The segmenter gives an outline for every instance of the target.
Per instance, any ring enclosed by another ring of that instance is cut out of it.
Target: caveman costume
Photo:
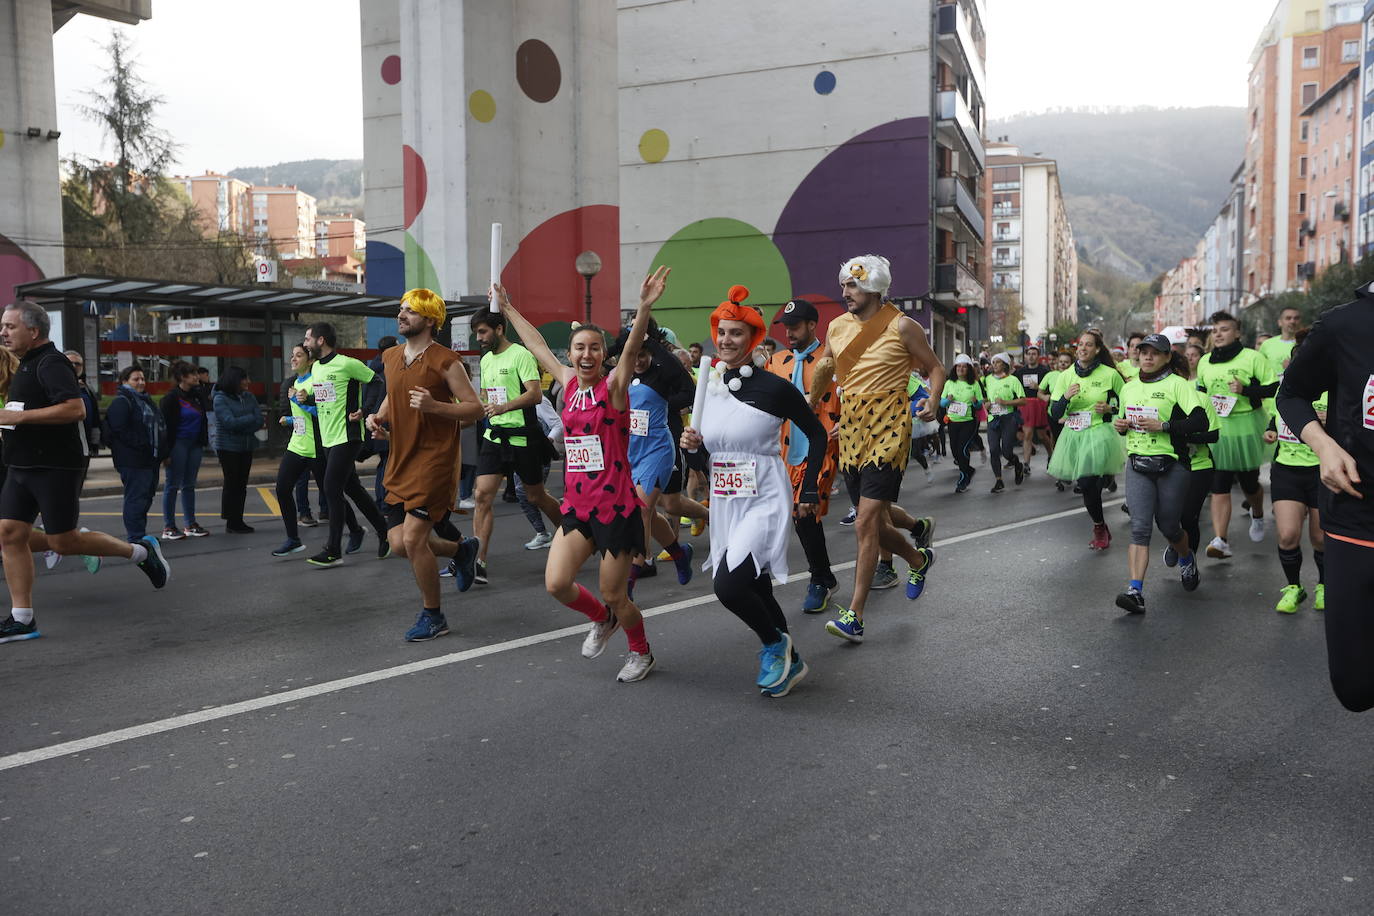
[[[827,445],[818,483],[820,498],[816,516],[821,518],[827,513],[830,494],[838,468],[839,443],[829,435],[840,420],[839,394],[833,378],[833,359],[819,359],[823,343],[819,339],[799,357],[792,349],[782,349],[772,357],[767,367],[770,372],[786,379],[806,395],[814,413],[826,430]],[[807,440],[804,436],[797,437],[799,441],[793,442],[792,424],[788,421],[782,428],[781,450],[792,486],[794,511],[800,500],[801,487],[806,471]],[[795,303],[788,302],[783,311],[795,309]],[[812,388],[818,382],[819,390]]]

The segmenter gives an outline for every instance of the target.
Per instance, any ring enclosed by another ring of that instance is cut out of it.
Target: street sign
[[[255,265],[256,280],[260,283],[275,283],[277,280],[277,262],[270,259],[262,258],[256,260]]]
[[[313,278],[295,277],[292,282],[292,287],[296,289],[303,289],[321,292],[331,292],[355,294],[365,293],[365,286],[361,284]]]
[[[266,323],[259,319],[228,318],[216,316],[212,317],[169,320],[166,325],[168,334],[189,334],[225,331],[264,332]]]

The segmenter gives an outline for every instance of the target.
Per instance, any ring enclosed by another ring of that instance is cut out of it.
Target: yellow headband
[[[405,293],[401,300],[402,306],[408,308],[417,314],[434,320],[436,330],[441,329],[446,319],[446,305],[443,299],[436,293],[426,288],[415,288]]]

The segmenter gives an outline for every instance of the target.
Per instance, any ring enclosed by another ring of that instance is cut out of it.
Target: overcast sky
[[[156,0],[152,19],[133,28],[79,15],[54,36],[62,155],[98,155],[106,148],[98,129],[76,113],[86,91],[98,87],[104,76],[101,46],[113,28],[124,28],[135,43],[141,76],[166,100],[158,120],[181,143],[180,170],[195,173],[309,158],[360,158],[362,154],[358,8],[356,0],[240,0],[232,4],[213,4],[199,0]],[[988,109],[992,119],[1057,107],[1150,105],[1169,108],[1245,104],[1248,55],[1274,4],[1269,0],[1158,0],[1145,6],[1102,0],[988,0]]]

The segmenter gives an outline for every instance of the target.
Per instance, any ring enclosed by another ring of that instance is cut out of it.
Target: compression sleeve
[[[1336,381],[1335,373],[1336,361],[1329,333],[1320,319],[1313,327],[1302,344],[1294,348],[1290,362],[1282,380],[1276,398],[1276,406],[1287,425],[1297,436],[1311,422],[1317,419],[1314,403],[1324,393],[1334,388]]]

